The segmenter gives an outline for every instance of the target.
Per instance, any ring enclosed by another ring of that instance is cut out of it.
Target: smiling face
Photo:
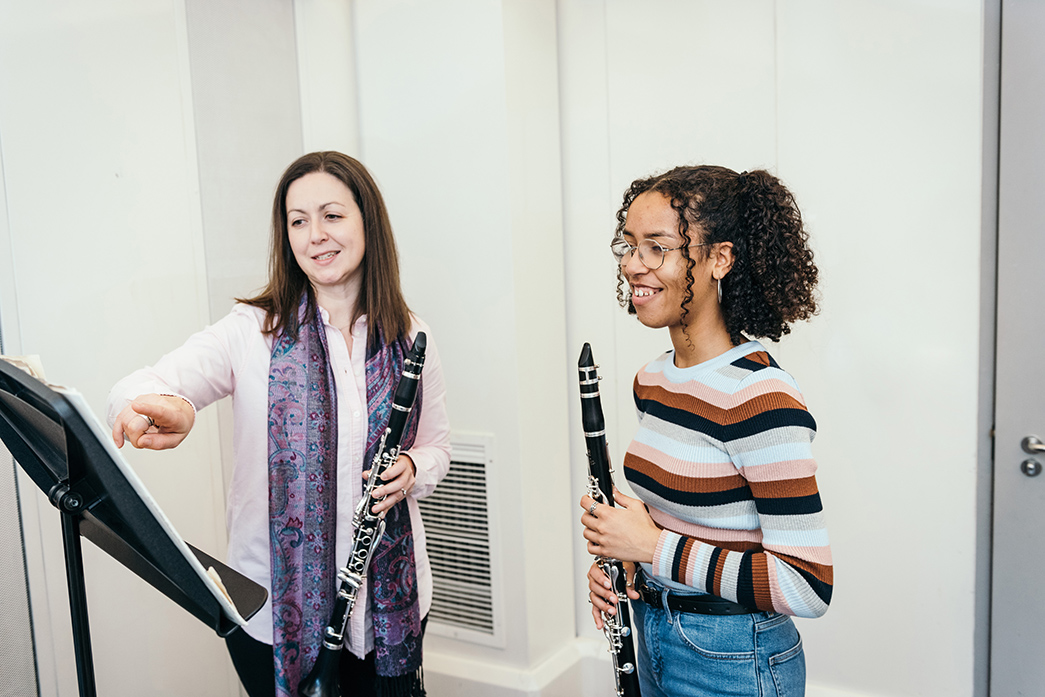
[[[653,271],[642,262],[638,253],[634,253],[622,266],[622,271],[631,291],[631,302],[635,308],[637,317],[644,325],[654,328],[667,327],[673,331],[682,329],[683,315],[682,306],[685,299],[688,282],[686,272],[687,262],[681,250],[675,249],[684,245],[700,244],[700,237],[696,229],[691,225],[688,239],[679,232],[679,219],[668,198],[657,191],[649,191],[636,197],[628,209],[623,232],[623,240],[634,246],[647,239],[656,241],[661,247],[674,250],[665,252],[663,265]],[[689,254],[696,261],[692,271],[693,281],[693,295],[686,320],[686,325],[691,325],[712,300],[717,307],[717,292],[711,278],[712,260],[697,252],[698,247],[692,247]]]
[[[287,190],[286,201],[288,238],[297,263],[319,295],[334,294],[357,298],[361,287],[362,269],[361,263],[365,252],[364,224],[360,210],[350,189],[338,179],[325,172],[311,172],[294,181]]]

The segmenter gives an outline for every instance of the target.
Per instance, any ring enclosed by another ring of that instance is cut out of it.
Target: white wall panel
[[[619,466],[623,428],[628,413],[614,396],[631,382],[618,365],[614,328],[619,311],[615,302],[615,280],[608,245],[615,222],[613,216],[619,197],[610,184],[609,110],[606,19],[603,1],[565,2],[558,5],[562,142],[564,248],[566,272],[567,352],[573,366],[585,341],[590,343],[603,380],[600,385],[615,479],[621,489],[629,492]],[[570,439],[573,500],[578,502],[587,489],[587,463],[580,419],[580,405],[575,376],[571,378]],[[582,535],[574,536],[574,590],[580,599],[585,593],[582,582],[592,562]],[[578,635],[598,641],[606,641],[593,625],[590,604],[578,603],[574,617]],[[602,674],[609,677],[608,666]]]
[[[740,3],[696,2],[611,3],[584,0],[560,4],[560,58],[562,85],[564,200],[569,348],[574,362],[583,342],[590,342],[603,377],[602,390],[616,483],[627,492],[620,464],[635,427],[632,381],[636,369],[671,346],[667,331],[648,330],[616,304],[616,267],[608,248],[623,193],[633,180],[686,164],[715,163],[742,169],[774,166],[776,157],[774,31],[773,2]],[[587,471],[577,397],[570,415],[576,501],[581,496]],[[581,538],[576,544],[576,573],[581,580],[592,561]],[[579,633],[597,637],[587,604],[576,613]]]
[[[51,379],[80,389],[100,415],[110,386],[121,376],[155,359],[210,321],[208,282],[197,167],[189,41],[183,4],[169,1],[77,3],[53,0],[29,4],[5,4],[0,11],[0,137],[4,146],[4,170],[21,351],[40,354]],[[100,694],[223,695],[239,693],[221,638],[92,546],[84,549],[96,672]],[[221,555],[225,542],[221,473],[215,413],[203,412],[190,439],[172,453],[125,453],[180,533],[198,547]],[[46,598],[48,613],[37,614],[46,694],[76,692],[57,512],[29,489],[27,533],[39,537],[42,551],[37,558],[34,541],[28,542],[34,597]],[[216,185],[207,191],[234,212],[234,195]],[[219,286],[238,259],[223,252]],[[249,162],[239,160],[229,174],[236,177]],[[214,246],[220,250],[227,238],[218,236]]]
[[[354,156],[359,155],[359,136],[356,79],[357,69],[355,56],[356,46],[353,37],[353,2],[349,0],[295,0],[294,5],[294,23],[297,36],[297,61],[301,98],[302,137],[304,142],[303,152],[334,150]]]
[[[525,584],[527,603],[527,637],[531,665],[553,660],[576,634],[566,619],[574,612],[576,596],[562,580],[572,572],[573,545],[564,532],[576,529],[568,457],[568,414],[576,371],[563,349],[566,341],[562,196],[556,12],[555,1],[512,0],[503,3],[503,21],[510,192],[515,325],[520,354],[515,368],[519,385],[519,455],[522,474],[521,500],[524,507]]]
[[[825,619],[799,625],[807,639],[810,672],[814,680],[871,695],[971,695],[973,688],[974,603],[975,557],[977,444],[986,434],[977,432],[980,319],[982,38],[981,3],[840,3],[809,1],[779,6],[780,174],[794,186],[812,231],[823,276],[823,313],[782,348],[780,360],[801,383],[821,431],[815,445],[837,569],[836,599]],[[890,666],[889,671],[866,671],[865,656]]]
[[[570,344],[591,340],[606,377],[603,392],[618,395],[606,416],[618,462],[633,428],[629,385],[635,368],[669,345],[666,335],[646,330],[614,308],[607,278],[613,266],[605,249],[621,194],[631,179],[690,161],[722,164],[741,170],[765,165],[793,189],[806,218],[822,274],[823,314],[770,349],[801,384],[820,429],[815,449],[838,573],[836,597],[826,618],[798,623],[806,639],[812,694],[973,695],[974,605],[975,587],[977,432],[980,318],[982,31],[980,2],[615,3],[578,0],[560,4],[560,56],[563,78],[563,143]],[[578,609],[579,632],[591,634],[588,612]],[[869,657],[891,667],[887,672],[866,670]]]
[[[293,8],[281,0],[224,0],[221,4],[204,0],[187,0],[188,43],[192,80],[192,102],[204,230],[209,307],[213,321],[222,318],[232,306],[234,298],[247,296],[259,291],[266,281],[271,223],[272,196],[282,171],[302,153],[302,132]]]
[[[450,2],[355,2],[361,157],[382,185],[400,246],[404,287],[410,305],[430,323],[443,356],[453,428],[495,435],[493,498],[500,523],[507,646],[502,650],[430,636],[426,643],[430,672],[466,670],[464,661],[477,659],[525,672],[573,639],[573,628],[558,621],[573,612],[574,595],[566,582],[548,586],[549,570],[562,581],[570,574],[572,543],[563,533],[572,523],[566,448],[567,369],[562,351],[564,326],[554,11],[554,3],[463,1]],[[505,668],[489,680],[514,681]]]
[[[660,0],[652,4],[608,3],[606,9],[609,176],[613,205],[596,248],[602,276],[616,274],[612,258],[605,251],[625,189],[634,181],[683,164],[714,163],[742,170],[774,166],[776,154],[774,34],[773,3],[767,0],[725,4],[711,0],[692,1]],[[667,331],[651,331],[623,311],[614,312],[618,378],[615,403],[623,411],[620,429],[615,432],[621,458],[635,424],[631,388],[635,370],[671,346]],[[584,278],[592,269],[573,267]]]
[[[520,524],[524,514],[518,495],[520,488],[517,379],[512,369],[518,359],[514,317],[515,291],[512,286],[510,194],[508,190],[504,64],[500,9],[497,4],[458,2],[435,4],[416,2],[355,2],[361,157],[382,188],[399,244],[404,291],[411,308],[429,323],[441,353],[448,392],[448,408],[453,429],[494,434],[492,497],[504,534],[499,544],[512,550],[522,547]],[[506,605],[507,647],[502,651],[428,635],[426,658],[443,653],[517,665],[526,664],[526,603],[514,601]],[[512,599],[525,596],[523,559],[518,555],[506,555],[503,586]]]

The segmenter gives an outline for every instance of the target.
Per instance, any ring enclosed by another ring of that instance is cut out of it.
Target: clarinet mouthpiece
[[[594,367],[594,362],[590,345],[587,341],[583,346],[578,363],[578,368]]]

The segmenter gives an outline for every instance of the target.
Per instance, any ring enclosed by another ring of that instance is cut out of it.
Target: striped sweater
[[[685,369],[676,368],[671,351],[645,366],[635,377],[634,392],[640,427],[624,458],[624,476],[662,530],[652,565],[644,564],[645,571],[669,587],[684,586],[763,610],[804,617],[818,617],[826,611],[832,592],[832,562],[810,447],[816,427],[793,378],[781,369],[758,342],[748,342],[704,363]]]

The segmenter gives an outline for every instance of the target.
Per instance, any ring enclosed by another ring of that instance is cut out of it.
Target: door
[[[1045,442],[1045,273],[1045,109],[1045,4],[1039,0],[1004,0],[1002,6],[1002,58],[999,163],[999,221],[994,470],[994,510],[991,627],[991,697],[1045,694],[1045,527],[1045,445],[1036,445],[1030,438]]]

